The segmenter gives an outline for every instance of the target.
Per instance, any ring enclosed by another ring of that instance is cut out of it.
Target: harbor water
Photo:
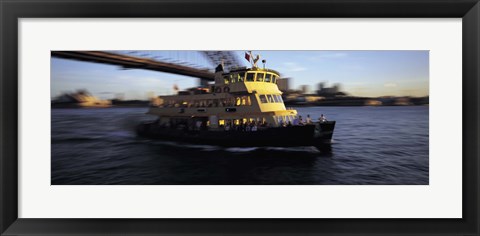
[[[330,151],[320,151],[313,147],[277,148],[273,147],[257,148],[228,148],[154,140],[137,137],[134,131],[136,123],[157,118],[145,115],[147,108],[60,109],[52,109],[51,156],[51,185],[252,185],[429,185],[429,106],[382,106],[380,107],[306,107],[296,108],[299,114],[305,117],[309,114],[315,120],[323,113],[328,119],[337,121]]]

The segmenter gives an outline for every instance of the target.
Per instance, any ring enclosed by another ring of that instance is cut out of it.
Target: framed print
[[[477,0],[459,1],[280,1],[233,2],[209,1],[38,1],[2,1],[1,146],[1,235],[55,234],[72,235],[120,234],[182,235],[186,234],[305,235],[373,234],[388,235],[478,235],[478,110],[479,4]]]

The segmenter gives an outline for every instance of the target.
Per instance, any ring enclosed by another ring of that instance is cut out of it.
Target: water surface
[[[268,185],[394,185],[424,185],[429,183],[429,126],[428,122],[429,110],[428,106],[407,106],[405,107],[319,107],[297,108],[299,114],[305,117],[309,113],[313,119],[325,114],[328,119],[337,121],[331,152],[321,152],[313,147],[281,148],[227,148],[144,139],[136,136],[134,132],[134,126],[142,121],[156,119],[145,114],[147,108],[68,109],[52,109],[52,151],[51,168],[53,185],[188,185],[196,184],[217,185],[257,184]]]

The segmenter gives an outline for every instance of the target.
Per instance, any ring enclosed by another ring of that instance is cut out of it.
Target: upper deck
[[[296,114],[296,110],[287,110],[283,102],[281,95],[282,93],[277,86],[277,82],[280,77],[279,72],[269,69],[263,69],[254,67],[238,69],[225,73],[221,70],[217,71],[215,77],[215,83],[210,85],[209,87],[193,89],[189,91],[181,91],[178,95],[164,96],[159,97],[164,101],[150,108],[149,114],[153,114],[161,116],[183,116],[187,117],[210,116],[216,116],[220,118],[232,117],[235,119],[252,118],[256,119],[259,118],[266,119],[271,123],[278,123],[276,119],[288,120],[292,120]]]

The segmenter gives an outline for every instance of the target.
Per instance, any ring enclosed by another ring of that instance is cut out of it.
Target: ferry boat
[[[312,146],[322,149],[331,142],[336,121],[318,120],[307,120],[301,121],[296,110],[285,107],[277,82],[280,77],[280,73],[272,69],[260,68],[253,64],[251,68],[238,68],[225,72],[222,63],[215,69],[215,80],[213,84],[184,91],[179,91],[177,95],[161,96],[154,100],[150,106],[147,114],[158,116],[157,120],[153,122],[143,123],[137,126],[137,134],[143,137],[201,144],[215,145],[229,147],[279,147]]]

